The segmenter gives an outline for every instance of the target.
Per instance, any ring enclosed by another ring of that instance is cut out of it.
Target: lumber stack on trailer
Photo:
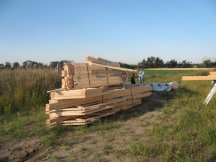
[[[151,92],[152,90],[151,86],[132,86],[124,88],[94,88],[76,89],[67,91],[63,90],[59,91],[54,91],[50,92],[51,99],[46,106],[46,113],[50,118],[46,121],[47,125],[52,127],[58,124],[65,125],[85,125],[93,122],[100,118],[108,115],[113,114],[121,110],[125,110],[134,106],[141,104],[141,99],[145,97],[151,96]]]

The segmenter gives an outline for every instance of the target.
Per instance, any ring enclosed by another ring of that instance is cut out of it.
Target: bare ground
[[[17,142],[12,141],[8,141],[0,144],[0,161],[16,161],[14,162],[23,161],[92,161],[121,161],[128,162],[132,160],[131,157],[125,154],[127,147],[137,142],[141,142],[148,145],[152,139],[148,134],[148,130],[155,121],[160,113],[160,110],[163,105],[163,100],[157,95],[156,95],[144,100],[142,105],[123,112],[120,112],[112,116],[107,117],[103,119],[100,123],[96,123],[87,127],[75,128],[69,128],[58,137],[51,146],[43,146],[40,142],[39,137],[33,137],[25,138]]]

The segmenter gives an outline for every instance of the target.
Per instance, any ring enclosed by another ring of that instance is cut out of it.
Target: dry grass
[[[4,70],[0,71],[0,113],[3,114],[9,114],[20,111],[32,109],[34,107],[43,105],[48,101],[49,97],[46,91],[51,89],[58,88],[60,85],[60,77],[54,70],[46,69],[16,69],[14,70]]]

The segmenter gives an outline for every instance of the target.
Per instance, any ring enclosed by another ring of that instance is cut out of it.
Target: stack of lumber
[[[207,76],[184,76],[183,75],[182,80],[216,80],[216,72],[209,72],[211,73]]]
[[[66,63],[63,68],[62,75],[62,88],[50,91],[49,91],[51,100],[50,98],[48,105],[47,103],[45,111],[49,118],[46,122],[48,126],[52,127],[58,124],[63,125],[85,125],[94,122],[100,118],[135,106],[141,104],[141,99],[150,96],[152,93],[152,86],[138,86],[127,84],[127,79],[128,73],[137,72],[136,70],[121,68],[119,63],[100,58],[95,58],[88,56],[86,59],[87,63]]]
[[[129,85],[125,88],[115,87],[103,88],[105,87],[95,88],[88,88],[69,90],[68,91],[64,90],[54,90],[49,93],[51,98],[46,106],[46,114],[50,117],[46,122],[48,126],[52,127],[58,124],[65,125],[85,125],[93,122],[100,118],[108,115],[113,114],[119,111],[128,109],[137,105],[141,104],[141,100],[142,98],[150,96],[152,92],[151,86],[135,86]]]
[[[125,68],[121,68],[119,63],[113,62],[100,58],[95,58],[88,56],[87,58],[86,56],[87,63],[81,63],[65,64],[63,68],[62,75],[63,79],[62,80],[62,84],[61,88],[66,90],[75,89],[85,88],[98,87],[105,86],[120,85],[124,83],[126,81],[123,79],[127,78],[128,74],[126,73],[131,72],[136,72],[136,70],[127,69]]]

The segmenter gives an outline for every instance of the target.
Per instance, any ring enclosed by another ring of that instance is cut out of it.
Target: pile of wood
[[[49,91],[50,95],[50,99],[48,104],[46,104],[46,113],[49,118],[46,122],[48,126],[52,127],[58,124],[65,125],[85,125],[94,122],[100,118],[135,106],[141,104],[141,99],[150,96],[152,93],[152,86],[139,86],[127,84],[127,78],[126,79],[128,72],[136,72],[130,69],[121,68],[119,64],[114,62],[99,58],[87,57],[87,63],[77,64],[65,64],[64,69],[62,72],[63,79],[62,80],[62,89],[60,89]]]
[[[55,126],[56,124],[67,125],[85,125],[95,121],[100,118],[108,115],[113,114],[121,110],[125,110],[134,106],[141,104],[141,98],[147,97],[151,95],[152,91],[151,86],[130,86],[126,88],[89,88],[70,90],[66,91],[64,90],[58,91],[60,90],[52,91],[50,92],[51,100],[49,100],[49,104],[46,105],[46,114],[50,115],[46,123],[50,126]]]
[[[64,65],[64,69],[62,72],[62,78],[63,76],[62,83],[62,89],[67,89],[65,90],[74,89],[86,88],[95,87],[106,86],[119,85],[123,84],[127,78],[128,72],[136,72],[136,70],[121,68],[119,63],[113,62],[100,58],[95,58],[88,56],[86,59],[87,63],[74,63],[72,64],[68,63]]]

